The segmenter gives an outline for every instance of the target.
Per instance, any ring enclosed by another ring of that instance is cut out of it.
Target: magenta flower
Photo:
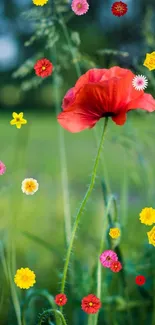
[[[5,173],[6,169],[6,167],[3,162],[0,161],[0,175],[3,175]]]
[[[81,15],[85,14],[88,10],[89,9],[89,5],[87,1],[85,0],[73,0],[71,6],[71,7],[73,11],[76,15]]]
[[[115,261],[118,261],[118,257],[116,253],[114,251],[110,250],[107,250],[103,252],[100,256],[100,261],[103,266],[109,268],[111,267],[111,263]]]

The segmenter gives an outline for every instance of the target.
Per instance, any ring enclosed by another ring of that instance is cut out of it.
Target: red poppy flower
[[[121,1],[119,2],[114,2],[111,8],[111,10],[113,14],[114,15],[119,17],[125,15],[127,13],[128,9],[127,4]]]
[[[132,86],[132,82],[135,75],[130,70],[117,67],[113,67],[109,69],[91,69],[86,73],[80,77],[74,87],[69,90],[64,97],[62,106],[63,110],[57,117],[59,124],[70,132],[79,132],[87,128],[91,128],[103,117],[110,116],[115,123],[122,126],[125,123],[128,111],[139,108],[151,112],[155,110],[155,101],[150,94],[145,94],[143,90],[138,91]]]
[[[119,272],[122,268],[122,264],[118,261],[113,261],[110,266],[110,269],[114,272]]]
[[[145,284],[146,280],[145,276],[141,275],[137,275],[139,276],[136,276],[135,281],[137,285],[141,286]]]
[[[52,74],[53,68],[53,66],[51,62],[45,58],[38,60],[34,66],[35,72],[37,76],[39,76],[43,78],[48,76]]]
[[[55,303],[60,306],[62,306],[66,304],[67,302],[67,298],[65,294],[61,294],[61,293],[57,295],[56,294],[54,301],[55,299]]]
[[[101,303],[99,298],[98,298],[93,294],[89,294],[89,295],[83,298],[82,301],[81,308],[82,306],[83,311],[89,314],[94,314],[98,312],[98,311],[101,307]]]

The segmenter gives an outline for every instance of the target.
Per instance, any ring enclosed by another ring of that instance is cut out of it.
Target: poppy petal
[[[112,116],[112,120],[118,125],[123,125],[126,121],[127,117],[126,113],[123,112],[115,116]]]
[[[68,91],[64,97],[62,105],[63,110],[67,109],[68,106],[72,103],[75,98],[74,92],[74,88],[69,89]]]
[[[93,68],[95,69],[91,69],[79,78],[75,85],[75,91],[77,91],[86,84],[91,83],[95,83],[99,82],[104,74],[105,72],[106,74],[107,69],[99,69]]]
[[[79,132],[83,130],[88,128],[92,128],[96,123],[99,120],[96,118],[92,116],[94,115],[88,115],[86,111],[86,113],[84,113],[84,108],[83,110],[79,109],[80,110],[74,110],[61,112],[58,116],[57,118],[60,125],[67,130],[73,133]]]
[[[143,95],[138,98],[134,100],[132,100],[127,104],[126,109],[127,111],[136,109],[140,108],[139,109],[147,110],[145,111],[151,112],[155,111],[155,101],[153,97],[152,96],[152,95],[144,93]]]

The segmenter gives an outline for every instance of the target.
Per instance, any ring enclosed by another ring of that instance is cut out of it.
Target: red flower
[[[136,275],[135,281],[137,285],[141,286],[145,284],[146,280],[146,278],[142,275],[138,275],[137,277]]]
[[[58,122],[66,129],[71,132],[79,132],[87,128],[91,128],[103,117],[110,116],[115,123],[122,126],[125,123],[128,111],[139,108],[151,112],[155,110],[155,101],[150,94],[145,94],[143,90],[137,91],[132,85],[132,81],[135,76],[130,70],[117,67],[113,67],[109,69],[91,69],[79,78],[74,87],[69,90],[64,97],[62,106],[64,110],[58,116]]]
[[[52,74],[53,68],[53,66],[51,62],[45,58],[38,60],[34,66],[35,72],[37,76],[39,76],[43,78],[48,76]]]
[[[122,269],[122,265],[119,261],[115,261],[111,263],[110,269],[114,272],[118,272]]]
[[[121,1],[119,2],[114,2],[111,8],[111,10],[113,14],[114,15],[119,17],[125,15],[127,13],[128,9],[127,4]]]
[[[81,308],[82,306],[83,311],[89,314],[93,314],[97,313],[100,308],[101,308],[101,304],[100,299],[95,296],[96,295],[90,294],[89,295],[83,298],[82,301]]]
[[[60,306],[62,306],[66,304],[67,302],[67,298],[65,294],[61,294],[61,293],[57,295],[56,294],[54,301],[55,299],[55,303]]]

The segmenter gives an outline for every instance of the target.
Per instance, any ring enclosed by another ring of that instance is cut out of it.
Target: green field
[[[88,186],[97,147],[95,137],[99,137],[103,124],[102,119],[94,129],[75,134],[71,134],[60,127],[54,116],[40,115],[36,114],[24,113],[28,123],[19,130],[9,124],[12,115],[2,115],[0,119],[1,123],[0,134],[1,139],[0,146],[0,160],[4,162],[7,168],[6,173],[0,177],[1,186],[0,215],[1,241],[5,248],[5,259],[1,258],[3,262],[0,275],[1,283],[1,301],[0,305],[1,325],[7,321],[10,312],[9,324],[12,324],[11,320],[16,318],[11,298],[11,293],[8,288],[4,272],[4,260],[11,265],[12,274],[16,272],[16,268],[28,267],[36,272],[37,282],[35,287],[49,290],[50,294],[56,295],[60,289],[60,281],[59,274],[63,268],[65,253],[64,211],[64,192],[66,198],[69,192],[69,207],[72,223],[77,210]],[[155,174],[154,169],[155,154],[154,147],[154,132],[155,114],[145,114],[134,116],[131,112],[126,126],[119,127],[110,121],[107,135],[97,175],[96,184],[86,208],[83,214],[74,246],[74,257],[81,267],[87,266],[89,270],[89,276],[97,263],[100,241],[103,233],[104,217],[103,192],[101,186],[101,180],[108,181],[112,193],[116,195],[120,220],[122,228],[121,249],[126,265],[131,300],[135,300],[139,296],[134,280],[136,274],[142,274],[146,276],[154,265],[153,258],[150,265],[147,259],[142,260],[146,249],[152,252],[153,246],[147,245],[148,241],[146,233],[151,228],[141,224],[139,220],[139,214],[142,208],[146,206],[155,207],[154,198],[155,194],[154,185]],[[21,184],[24,179],[30,177],[37,179],[39,186],[38,192],[32,196],[27,196],[21,192]],[[118,286],[114,279],[114,285],[105,288],[105,296],[118,294]],[[80,278],[74,287],[82,287],[79,296],[87,295],[91,290],[82,285]],[[146,318],[140,315],[140,308],[138,312],[141,325],[145,324]],[[26,293],[21,293],[20,289],[16,289],[21,301]],[[151,281],[146,285],[148,292],[152,293]],[[125,323],[114,323],[109,317],[109,323],[104,324],[120,325]],[[78,266],[74,268],[75,277],[78,277]],[[103,279],[108,276],[108,272],[103,269]],[[42,310],[45,306],[42,302],[37,308]],[[67,316],[71,315],[70,309]],[[68,187],[66,182],[68,176]],[[66,163],[64,159],[66,154]]]

